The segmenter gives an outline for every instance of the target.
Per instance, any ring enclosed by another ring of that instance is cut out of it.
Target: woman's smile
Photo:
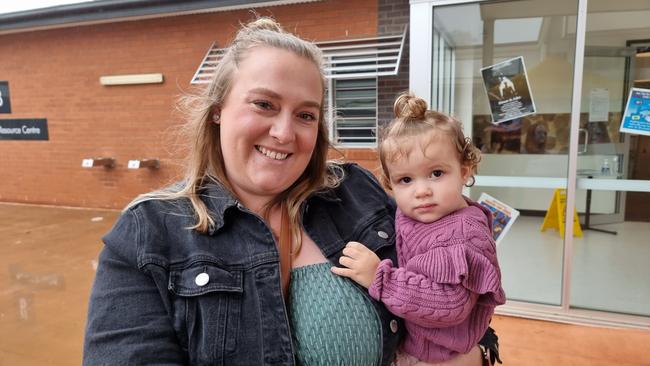
[[[285,160],[291,155],[290,153],[282,152],[263,147],[264,146],[256,145],[255,147],[258,152],[271,159],[280,161]]]

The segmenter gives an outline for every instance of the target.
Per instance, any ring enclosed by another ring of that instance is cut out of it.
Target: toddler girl
[[[495,245],[491,231],[492,216],[488,210],[462,195],[463,186],[471,186],[481,153],[463,134],[461,123],[450,116],[427,109],[426,101],[409,94],[401,94],[394,104],[395,118],[385,130],[379,145],[383,184],[392,191],[398,207],[395,221],[398,261],[397,266],[389,259],[381,261],[373,252],[358,242],[349,242],[340,259],[341,267],[331,268],[334,273],[350,278],[367,288],[372,297],[383,302],[388,309],[405,320],[407,334],[402,348],[405,353],[398,361],[399,365],[481,365],[478,344],[487,329],[496,306],[505,303]]]

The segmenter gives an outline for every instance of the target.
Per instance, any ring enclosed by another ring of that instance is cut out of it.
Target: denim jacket
[[[148,200],[131,207],[122,214],[111,231],[103,238],[105,245],[101,253],[90,300],[84,345],[84,365],[294,365],[291,331],[281,290],[279,258],[272,232],[262,219],[242,206],[218,183],[208,183],[200,193],[216,224],[205,235],[189,228],[196,222],[188,200]],[[345,178],[337,189],[311,195],[303,206],[302,219],[304,228],[330,262],[336,265],[346,243],[353,240],[363,243],[384,259],[389,257],[395,261],[394,202],[368,172],[353,164],[344,164]],[[403,330],[402,321],[387,311],[383,305],[369,297],[381,321],[383,341],[381,365],[389,365]]]

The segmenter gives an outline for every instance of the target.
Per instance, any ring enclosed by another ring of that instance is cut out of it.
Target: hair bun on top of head
[[[269,17],[260,17],[248,23],[244,27],[244,29],[249,32],[256,31],[265,30],[274,32],[283,33],[284,31],[280,24],[273,19]]]
[[[394,104],[394,113],[396,118],[405,119],[415,119],[419,120],[424,119],[425,114],[427,110],[427,105],[426,101],[418,97],[411,93],[402,93],[396,100]]]

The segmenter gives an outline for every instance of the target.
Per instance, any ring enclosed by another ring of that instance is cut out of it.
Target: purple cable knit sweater
[[[398,209],[396,216],[396,245],[399,268],[394,267],[391,260],[383,260],[379,266],[369,292],[372,297],[383,302],[392,313],[405,319],[407,333],[403,347],[404,351],[426,362],[440,362],[448,360],[460,353],[466,353],[474,347],[485,333],[496,306],[505,303],[505,294],[501,286],[501,275],[497,260],[495,243],[491,234],[492,217],[489,210],[474,202],[466,199],[469,205],[434,222],[427,224],[416,221],[406,216]]]

